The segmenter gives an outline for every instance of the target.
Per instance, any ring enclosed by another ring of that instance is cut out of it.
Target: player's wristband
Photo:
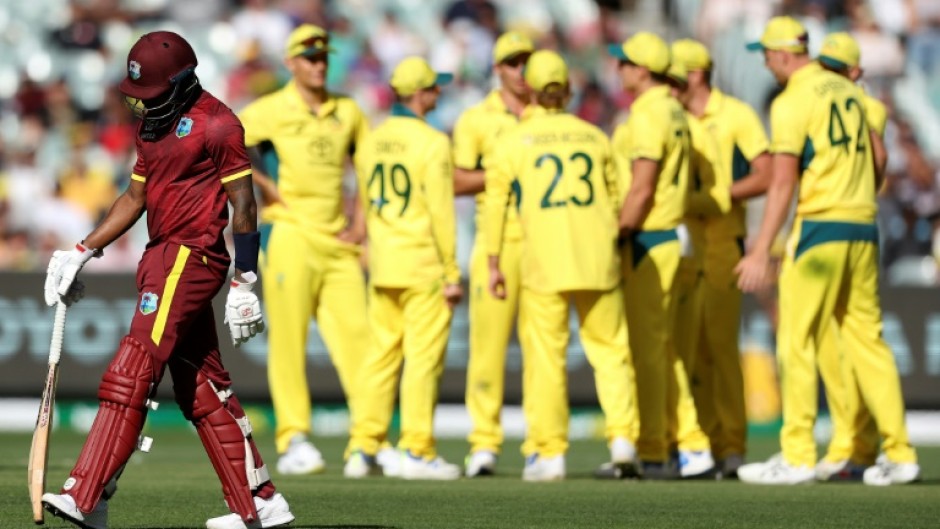
[[[256,272],[260,245],[260,233],[257,231],[246,233],[237,233],[233,235],[235,250],[235,258],[234,260],[235,268],[243,272]]]

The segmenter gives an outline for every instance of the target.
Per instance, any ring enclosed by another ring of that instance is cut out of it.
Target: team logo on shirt
[[[138,80],[141,76],[141,70],[140,72],[141,66],[139,62],[131,60],[129,63],[128,69],[129,75],[132,80]]]
[[[145,316],[157,311],[159,297],[155,293],[149,292],[145,292],[141,297],[139,308],[140,312]]]
[[[180,121],[176,130],[176,137],[180,138],[184,137],[190,134],[194,123],[192,119],[188,117],[183,117]]]

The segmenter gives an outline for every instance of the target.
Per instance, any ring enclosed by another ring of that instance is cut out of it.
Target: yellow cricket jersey
[[[659,162],[659,173],[653,207],[643,224],[642,231],[672,230],[681,222],[684,215],[688,188],[690,148],[689,129],[683,108],[669,93],[669,86],[657,86],[641,94],[633,103],[628,120],[616,129],[612,140],[613,158],[620,191],[620,204],[626,196],[632,183],[632,161],[642,158]]]
[[[690,214],[705,215],[706,240],[725,240],[731,238],[740,238],[746,236],[746,207],[744,201],[731,201],[730,190],[733,183],[749,175],[751,171],[750,163],[758,156],[768,150],[769,144],[763,125],[754,110],[745,103],[713,88],[701,117],[688,116],[693,151],[691,172],[692,188],[689,204]]]
[[[799,217],[826,220],[845,220],[859,222],[872,222],[876,215],[874,166],[869,138],[869,129],[865,115],[863,91],[846,78],[823,69],[819,64],[814,62],[799,69],[790,78],[785,89],[775,100],[771,108],[771,152],[789,154],[799,157],[801,172],[797,213]]]
[[[268,220],[285,220],[316,230],[334,234],[344,229],[347,223],[343,205],[343,176],[346,157],[352,155],[368,132],[367,120],[355,101],[347,97],[333,94],[313,113],[302,99],[295,82],[291,81],[281,89],[265,96],[247,106],[239,115],[245,129],[245,146],[252,147],[268,141],[273,145],[279,160],[277,180],[278,191],[286,207],[271,208],[270,214],[263,216]]]
[[[464,112],[456,123],[453,132],[454,154],[454,165],[458,168],[472,170],[486,169],[490,158],[502,134],[517,125],[519,121],[518,117],[507,108],[498,90],[493,90],[483,101]],[[522,235],[517,213],[511,208],[507,214],[504,236],[506,240],[519,240]],[[481,233],[486,232],[483,226],[485,191],[477,194],[476,199],[477,208],[476,221],[477,230]]]
[[[494,256],[500,253],[503,222],[508,209],[517,209],[523,233],[521,266],[523,287],[546,293],[573,290],[607,290],[615,287],[620,280],[619,254],[616,250],[618,198],[617,184],[612,165],[609,141],[601,130],[574,116],[558,111],[538,112],[503,136],[488,170],[484,221],[487,253]]]
[[[460,283],[460,271],[456,261],[456,240],[451,143],[446,134],[436,130],[401,105],[395,105],[391,116],[368,136],[357,151],[355,161],[361,199],[367,212],[369,280],[375,286],[402,288],[422,285],[441,280],[451,284]]]
[[[865,93],[864,98],[864,102],[866,119],[870,130],[875,132],[879,136],[884,136],[887,119],[887,110],[884,104],[877,99]]]

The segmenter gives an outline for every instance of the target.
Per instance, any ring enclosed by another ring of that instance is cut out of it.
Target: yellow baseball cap
[[[860,49],[855,39],[847,33],[843,32],[829,34],[825,40],[819,55],[819,61],[828,66],[839,69],[845,69],[855,67],[859,65],[860,57]]]
[[[705,45],[695,40],[689,39],[681,39],[674,42],[671,47],[672,63],[681,63],[685,70],[689,71],[702,70],[711,70],[712,66],[712,60],[709,52]]]
[[[524,34],[516,31],[511,31],[503,34],[496,40],[493,50],[493,64],[499,64],[517,55],[525,53],[533,53],[535,48],[531,39]]]
[[[555,83],[562,85],[568,85],[568,69],[566,64],[562,57],[556,52],[549,50],[541,50],[532,54],[525,67],[524,76],[526,82],[534,91],[539,92],[543,91],[548,85]]]
[[[609,53],[615,57],[646,68],[655,74],[666,74],[671,60],[669,48],[663,39],[651,32],[638,32],[621,45],[613,44],[608,46]]]
[[[423,58],[414,56],[402,60],[393,71],[390,81],[390,85],[399,96],[411,96],[420,90],[448,84],[453,80],[453,74],[435,72]]]
[[[684,85],[688,83],[688,75],[686,67],[682,63],[674,62],[670,64],[665,76],[679,83]]]
[[[292,31],[288,38],[286,49],[286,56],[289,58],[300,56],[310,56],[333,51],[329,46],[329,35],[323,28],[310,24],[303,24]]]
[[[787,16],[779,16],[771,19],[766,26],[763,34],[759,41],[748,43],[746,47],[748,51],[777,50],[799,53],[806,53],[808,44],[808,34],[804,26],[794,18]]]

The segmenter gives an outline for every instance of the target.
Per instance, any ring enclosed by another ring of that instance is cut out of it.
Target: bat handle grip
[[[49,357],[49,365],[58,364],[61,354],[64,334],[67,305],[59,301],[56,305]]]

